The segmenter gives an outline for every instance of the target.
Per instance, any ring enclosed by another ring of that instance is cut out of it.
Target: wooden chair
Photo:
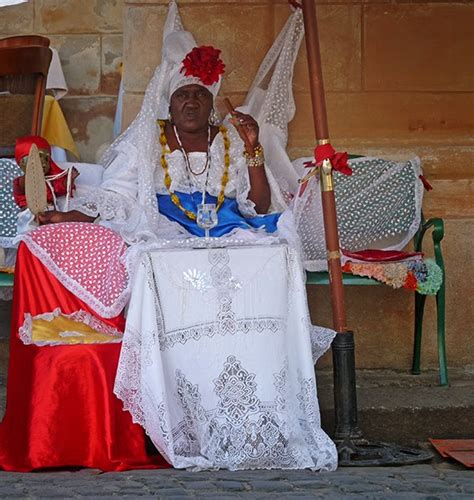
[[[50,44],[49,38],[38,35],[21,35],[17,36],[13,36],[0,39],[0,48],[5,48],[27,46],[40,46],[44,47],[49,48]]]
[[[42,114],[47,75],[52,56],[51,50],[44,44],[50,41],[42,37],[13,37],[0,41],[0,158],[13,157],[16,138],[26,135],[37,135],[41,133]],[[0,286],[11,286],[13,282],[13,274],[0,273]],[[20,43],[43,43],[43,46],[19,46]]]
[[[47,75],[52,56],[51,50],[43,46],[17,46],[0,48],[0,157],[13,157],[16,138],[22,136],[31,134],[36,135],[41,133],[41,127],[42,113]]]

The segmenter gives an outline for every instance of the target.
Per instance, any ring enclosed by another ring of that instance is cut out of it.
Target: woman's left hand
[[[252,151],[249,151],[250,154],[253,154],[253,149],[257,147],[259,143],[259,127],[257,122],[252,116],[240,112],[236,110],[232,114],[232,122],[236,127],[238,133],[241,138],[245,144],[250,143],[248,144],[252,147]]]
[[[95,218],[86,215],[81,212],[75,210],[67,212],[61,212],[54,210],[47,211],[38,213],[36,218],[39,224],[39,225],[52,224],[66,222],[93,222]]]

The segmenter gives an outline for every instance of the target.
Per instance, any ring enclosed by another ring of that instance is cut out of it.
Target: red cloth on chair
[[[91,312],[87,305],[75,297],[33,256],[25,245],[21,244],[18,253],[15,278],[6,413],[0,428],[0,469],[12,471],[25,471],[55,467],[88,467],[111,471],[145,468],[170,467],[160,455],[151,457],[146,454],[144,431],[139,425],[133,423],[130,414],[123,410],[122,402],[112,393],[121,344],[102,344],[47,346],[24,345],[18,337],[18,328],[22,325],[25,312],[37,315],[61,307],[62,313],[71,313],[80,309]],[[123,331],[124,317],[120,315],[105,322]]]

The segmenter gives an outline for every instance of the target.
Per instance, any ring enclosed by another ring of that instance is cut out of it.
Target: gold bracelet
[[[244,150],[243,155],[247,158],[252,158],[258,155],[263,155],[263,148],[261,144],[259,144],[254,148],[253,153],[253,154],[248,153],[247,150]]]
[[[261,157],[257,157],[251,158],[247,160],[247,166],[250,168],[264,167],[264,160],[263,156]]]
[[[246,151],[243,152],[244,156],[246,159],[247,165],[249,168],[260,167],[264,166],[264,155],[263,148],[260,143],[254,149],[253,155],[250,154]]]

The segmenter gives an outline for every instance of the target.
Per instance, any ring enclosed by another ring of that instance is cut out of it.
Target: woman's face
[[[172,120],[178,129],[187,132],[194,132],[207,127],[209,116],[213,107],[213,96],[207,89],[202,86],[196,84],[192,84],[181,87],[172,94],[170,102],[170,109]]]

